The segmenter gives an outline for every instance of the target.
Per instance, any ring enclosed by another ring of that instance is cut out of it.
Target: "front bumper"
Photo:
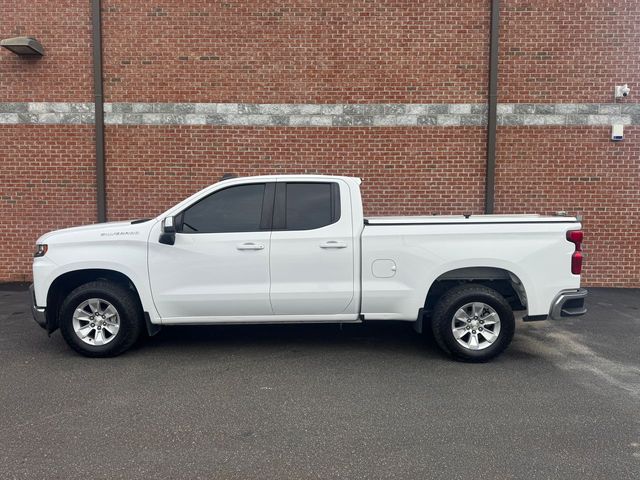
[[[46,313],[46,309],[43,307],[37,307],[36,304],[33,284],[31,284],[29,288],[31,299],[31,307],[32,315],[34,319],[42,328],[47,329]]]
[[[588,293],[586,289],[581,288],[576,290],[569,290],[560,292],[551,305],[550,314],[549,314],[552,319],[558,320],[564,317],[570,317],[584,315],[587,311],[585,305],[585,299]]]

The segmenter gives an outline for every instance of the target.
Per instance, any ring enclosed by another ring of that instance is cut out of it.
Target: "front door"
[[[149,274],[153,297],[157,309],[162,319],[193,323],[212,321],[225,317],[263,316],[272,314],[269,296],[269,242],[274,183],[257,183],[231,186],[213,193],[187,208],[176,217],[176,236],[174,245],[165,245],[158,242],[158,235],[151,236],[149,246]]]

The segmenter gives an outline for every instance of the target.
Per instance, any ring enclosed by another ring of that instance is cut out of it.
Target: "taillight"
[[[571,263],[571,268],[572,274],[578,275],[581,274],[582,264],[583,260],[583,256],[581,252],[581,244],[583,240],[583,232],[580,230],[576,230],[572,231],[568,231],[566,235],[567,240],[575,244],[575,250],[572,256]]]
[[[581,252],[581,244],[583,240],[583,232],[580,230],[575,230],[573,231],[568,231],[566,235],[567,240],[568,240],[576,245],[576,249]]]
[[[576,274],[577,275],[581,274],[582,265],[583,257],[581,251],[577,251],[573,253],[571,261],[571,268],[572,274]]]

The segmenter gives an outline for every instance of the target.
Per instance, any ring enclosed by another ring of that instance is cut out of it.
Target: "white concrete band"
[[[381,127],[434,126],[482,126],[486,124],[487,104],[253,104],[231,103],[105,103],[105,123],[109,125],[200,125],[322,127],[362,126]],[[498,104],[498,124],[507,126],[514,125],[535,126],[554,125],[577,125],[590,126],[620,124],[625,125],[640,125],[640,103],[604,104]],[[29,102],[0,103],[0,124],[94,124],[94,108],[93,103]]]

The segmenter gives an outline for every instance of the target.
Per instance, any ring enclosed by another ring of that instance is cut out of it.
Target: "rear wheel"
[[[459,360],[474,362],[482,362],[492,359],[504,351],[512,340],[515,328],[515,321],[512,309],[505,299],[497,291],[481,285],[467,284],[455,287],[444,294],[435,307],[432,318],[432,328],[435,340],[443,350]]]
[[[60,310],[60,330],[66,342],[76,351],[86,356],[95,357],[105,357],[118,355],[131,347],[140,336],[142,329],[142,312],[134,292],[120,285],[103,280],[99,280],[82,285],[73,290],[65,299]]]

